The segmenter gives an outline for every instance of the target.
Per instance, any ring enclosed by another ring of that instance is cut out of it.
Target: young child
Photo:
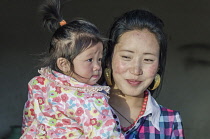
[[[88,139],[114,138],[116,139],[124,137],[116,123],[113,117],[112,112],[108,104],[107,94],[109,90],[109,86],[101,86],[97,85],[97,81],[101,78],[102,70],[101,65],[103,53],[103,40],[99,33],[98,29],[92,23],[82,20],[75,20],[67,24],[63,19],[60,13],[60,0],[48,0],[42,7],[44,26],[49,28],[51,30],[56,30],[52,38],[49,51],[49,55],[44,58],[44,64],[47,66],[39,70],[40,75],[31,80],[28,85],[29,92],[27,101],[24,108],[22,129],[23,133],[20,139],[38,139],[42,138],[59,139],[73,138],[76,139],[81,138]]]

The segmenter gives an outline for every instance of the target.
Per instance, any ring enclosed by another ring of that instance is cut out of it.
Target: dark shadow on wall
[[[11,128],[10,132],[6,133],[2,138],[3,139],[19,139],[21,135],[21,126],[17,125],[13,125],[15,126],[10,126],[10,130]]]
[[[178,51],[182,52],[180,53],[185,53],[185,56],[183,62],[184,62],[184,66],[187,71],[191,70],[196,67],[200,67],[204,68],[206,67],[210,67],[210,44],[196,43],[192,43],[194,44],[189,44],[183,45],[179,47],[178,46]]]

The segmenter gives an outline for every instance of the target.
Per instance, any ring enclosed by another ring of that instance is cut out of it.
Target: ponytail
[[[63,18],[61,12],[60,4],[60,0],[45,0],[45,2],[41,5],[40,10],[42,14],[43,24],[43,26],[49,29],[49,31],[53,32],[53,34],[50,42],[49,53],[45,54],[43,59],[42,57],[41,61],[41,65],[45,67],[47,66],[51,68],[51,69],[62,73],[62,71],[58,68],[56,63],[57,59],[61,57],[67,59],[70,63],[71,69],[74,73],[73,59],[74,60],[77,55],[78,55],[86,49],[95,45],[99,42],[103,43],[103,39],[99,31],[95,25],[85,20],[80,19],[74,20],[70,22],[67,24],[65,20]]]
[[[63,21],[63,15],[62,17],[61,11],[60,0],[46,0],[45,3],[42,4],[40,8],[40,11],[43,17],[42,16],[43,22],[43,26],[48,29],[48,30],[53,32],[59,28],[60,26],[64,25],[64,24],[60,24],[61,21],[63,23],[64,19]]]

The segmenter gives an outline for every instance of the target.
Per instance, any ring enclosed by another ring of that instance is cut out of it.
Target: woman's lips
[[[132,80],[127,79],[126,81],[131,85],[134,86],[138,86],[141,82],[142,81]]]

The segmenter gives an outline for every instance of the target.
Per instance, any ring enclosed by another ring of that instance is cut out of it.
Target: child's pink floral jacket
[[[105,86],[92,86],[77,82],[75,79],[52,70],[49,68],[42,68],[39,72],[41,75],[33,78],[28,85],[29,92],[28,93],[28,100],[25,104],[23,116],[23,128],[22,126],[23,134],[20,139],[38,139],[42,138],[59,139],[65,139],[69,138],[76,139],[81,138],[87,139],[87,138],[91,139],[112,138],[116,139],[125,137],[118,131],[120,131],[113,117],[111,109],[107,102],[107,99],[105,91],[109,91],[109,87]]]

